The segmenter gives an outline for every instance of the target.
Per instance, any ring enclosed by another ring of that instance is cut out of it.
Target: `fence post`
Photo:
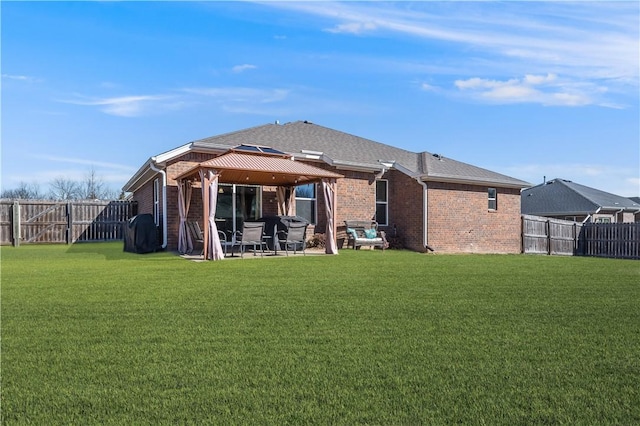
[[[20,208],[19,201],[15,200],[13,204],[12,215],[12,223],[13,245],[15,247],[20,247],[21,233],[20,212]]]
[[[67,211],[66,212],[67,221],[66,244],[71,244],[72,242],[72,231],[73,227],[72,208],[71,202],[67,202],[66,207]]]
[[[546,224],[547,244],[547,254],[550,255],[551,255],[552,252],[551,245],[552,240],[551,235],[551,230],[550,221],[551,220],[547,219]]]

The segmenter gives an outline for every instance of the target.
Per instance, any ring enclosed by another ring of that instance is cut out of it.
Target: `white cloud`
[[[26,82],[36,82],[40,81],[38,78],[30,76],[24,75],[3,74],[1,75],[3,79],[19,81]]]
[[[241,64],[243,65],[238,65],[233,67],[232,70],[235,73],[239,73],[243,72],[247,70],[255,69],[258,68],[254,65],[248,64]]]
[[[434,91],[438,90],[438,88],[430,84],[426,83],[422,83],[420,87],[421,87],[422,90],[427,91]]]
[[[154,113],[171,109],[178,109],[182,104],[179,102],[167,102],[174,97],[165,95],[141,95],[103,98],[90,98],[78,95],[77,99],[61,100],[61,102],[77,105],[95,106],[99,107],[102,112],[112,115],[126,117],[135,117]]]
[[[453,83],[460,91],[469,93],[476,99],[496,103],[538,103],[549,106],[582,106],[596,103],[592,95],[602,92],[600,88],[587,85],[580,87],[567,81],[559,81],[556,75],[550,73],[546,75],[526,75],[521,79],[511,79],[503,81],[485,79],[476,77],[465,80],[458,80]]]
[[[92,166],[99,167],[105,169],[113,169],[127,171],[132,173],[136,169],[128,165],[99,161],[91,159],[72,157],[64,157],[48,155],[36,155],[32,158],[35,158],[51,162],[73,164]]]
[[[338,34],[340,33],[361,34],[368,32],[372,32],[378,28],[376,24],[372,22],[351,22],[337,25],[333,28],[327,29],[325,31]]]
[[[247,103],[269,103],[282,101],[286,99],[290,92],[288,89],[261,89],[242,87],[214,87],[210,88],[186,88],[182,90],[187,93],[215,98],[222,102]]]
[[[637,2],[583,2],[579,4],[560,2],[508,3],[472,2],[267,2],[261,4],[318,17],[317,27],[338,34],[348,34],[386,36],[390,34],[412,37],[429,45],[446,42],[449,51],[457,51],[458,55],[449,55],[440,59],[439,63],[442,68],[455,68],[458,75],[464,75],[466,70],[473,70],[474,75],[482,77],[490,75],[504,81],[511,76],[527,75],[520,83],[532,84],[549,83],[538,79],[554,75],[571,82],[580,82],[610,90],[595,97],[588,91],[558,90],[554,92],[542,91],[534,101],[550,105],[582,105],[592,103],[603,106],[626,104],[613,98],[638,98],[640,37],[637,17],[639,10]],[[486,93],[487,99],[531,99],[534,93],[521,84],[519,88],[501,89]]]

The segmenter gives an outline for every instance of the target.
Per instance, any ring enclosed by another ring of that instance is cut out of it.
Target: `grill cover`
[[[152,214],[141,214],[133,217],[124,225],[124,252],[145,253],[155,252],[158,248],[158,238],[157,233],[158,231]]]

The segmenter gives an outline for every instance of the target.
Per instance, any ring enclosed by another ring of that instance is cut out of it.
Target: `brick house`
[[[441,253],[519,253],[521,247],[520,190],[531,185],[523,181],[428,152],[416,153],[303,121],[282,124],[268,124],[195,141],[150,158],[123,187],[138,203],[139,213],[152,213],[163,233],[163,246],[173,251],[178,245],[178,194],[176,178],[201,163],[221,155],[237,146],[247,145],[271,147],[290,155],[296,160],[344,176],[337,180],[335,222],[337,226],[337,243],[340,248],[346,239],[344,220],[376,220],[389,237],[401,242],[403,247],[416,251],[424,251],[429,247]],[[229,184],[220,186],[216,216],[225,232],[233,231],[239,220],[253,220],[278,214],[275,187]],[[310,221],[309,234],[325,232],[324,202],[315,184],[296,186],[295,214]],[[202,199],[199,191],[194,191],[187,219],[202,221]]]

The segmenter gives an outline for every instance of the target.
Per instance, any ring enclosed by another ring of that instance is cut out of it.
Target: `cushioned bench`
[[[348,239],[347,243],[347,247],[351,246],[356,250],[363,246],[381,247],[383,250],[388,247],[388,244],[384,231],[378,231],[378,224],[374,221],[350,220],[345,221],[347,235]]]

